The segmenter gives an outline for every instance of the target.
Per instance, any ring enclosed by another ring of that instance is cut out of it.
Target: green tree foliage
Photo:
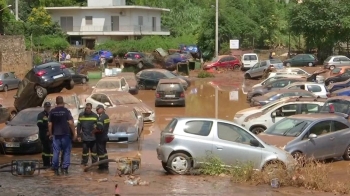
[[[61,36],[55,35],[40,35],[42,36],[35,37],[33,38],[33,42],[35,46],[35,48],[42,50],[54,50],[56,51],[65,49],[69,47],[69,43],[67,42],[66,38]]]

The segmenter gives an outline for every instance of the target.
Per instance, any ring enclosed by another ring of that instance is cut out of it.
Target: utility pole
[[[18,12],[19,12],[19,8],[17,7],[19,7],[18,3],[19,5],[19,0],[15,0],[15,13],[16,21],[20,20],[19,19]]]
[[[219,0],[216,0],[215,10],[216,14],[215,30],[215,54],[214,54],[216,58],[218,56],[219,44],[218,37],[219,31],[218,33],[219,29],[218,25],[219,21],[218,19],[219,17]]]

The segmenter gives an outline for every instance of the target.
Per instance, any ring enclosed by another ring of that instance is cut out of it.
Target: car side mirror
[[[91,87],[94,89],[97,87],[93,86]]]
[[[80,104],[79,109],[84,109],[84,107],[85,106],[81,105]]]
[[[272,118],[275,118],[277,116],[276,112],[272,112],[271,115]]]
[[[250,141],[250,145],[255,147],[259,147],[260,145],[259,141],[255,139],[251,139]]]
[[[309,137],[309,139],[313,139],[317,138],[317,135],[315,134],[310,134]]]
[[[104,105],[108,106],[107,107],[111,106],[109,102],[105,102]]]

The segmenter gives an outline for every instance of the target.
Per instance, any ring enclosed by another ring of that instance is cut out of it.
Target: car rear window
[[[244,55],[244,60],[257,60],[257,56],[255,55]]]
[[[159,84],[157,91],[182,91],[181,85],[178,83],[161,83],[163,84]]]
[[[340,73],[341,69],[342,68],[334,68],[332,71],[332,73],[336,74],[339,73]]]
[[[177,124],[178,120],[175,118],[173,118],[171,122],[167,125],[163,131],[163,132],[172,133],[173,133],[174,130]]]
[[[325,62],[329,62],[330,61],[332,57],[331,56],[329,57],[325,60]]]
[[[213,123],[212,121],[198,120],[194,120],[196,121],[190,121],[186,122],[184,130],[185,133],[187,133],[202,136],[208,136],[210,133]]]

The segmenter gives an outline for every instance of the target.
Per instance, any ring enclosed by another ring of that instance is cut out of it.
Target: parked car
[[[279,99],[283,97],[292,97],[296,96],[300,97],[310,97],[317,98],[317,96],[310,92],[304,90],[298,89],[278,89],[265,94],[265,95],[254,97],[251,99],[250,106],[254,107],[255,106],[260,106],[265,105],[271,102]]]
[[[192,56],[192,57],[196,59],[200,59],[202,56],[201,52],[198,46],[193,44],[189,45],[180,44],[180,46],[179,47],[181,52],[189,52]]]
[[[95,108],[100,104],[107,108],[118,108],[124,105],[125,106],[133,107],[137,110],[136,111],[142,114],[145,122],[154,122],[155,120],[155,113],[153,109],[149,106],[129,93],[127,92],[116,91],[114,92],[110,91],[106,91],[104,92],[93,92],[90,96],[86,98],[85,102],[91,103],[93,108]]]
[[[5,123],[7,121],[11,120],[17,115],[17,111],[15,107],[7,105],[0,104],[0,123]]]
[[[261,96],[269,92],[277,89],[281,89],[287,86],[292,83],[297,82],[304,81],[300,78],[281,78],[283,79],[278,79],[269,83],[264,85],[264,86],[254,88],[247,93],[247,100],[249,101],[254,97]]]
[[[203,69],[205,70],[212,69],[226,68],[233,69],[238,69],[241,67],[241,63],[239,59],[231,55],[220,55],[220,56],[213,58],[210,62],[206,62],[204,65]]]
[[[56,97],[58,96],[62,96],[65,104],[65,107],[69,109],[73,117],[75,126],[77,126],[79,115],[82,111],[83,112],[85,107],[83,103],[81,103],[79,98],[77,94],[73,92],[65,92],[63,93],[59,93],[49,94],[44,100],[42,106],[43,108],[45,102],[50,102],[52,106],[55,106],[56,104]]]
[[[324,84],[321,84],[313,82],[294,82],[294,83],[287,85],[289,86],[284,87],[284,89],[300,89],[308,91],[314,94],[319,97],[323,98],[327,98],[331,95],[330,94],[328,90],[325,86]]]
[[[40,153],[42,150],[41,143],[39,137],[39,131],[37,125],[37,115],[44,110],[40,106],[35,108],[28,108],[21,111],[10,121],[6,122],[6,126],[0,130],[0,146],[1,144],[0,152],[5,153],[18,153],[23,154],[36,153]]]
[[[262,77],[266,69],[267,69],[270,67],[274,68],[275,69],[283,69],[283,64],[281,60],[277,59],[272,59],[263,61],[257,63],[247,71],[245,72],[244,76],[246,79],[257,78]]]
[[[86,84],[89,80],[88,76],[84,74],[80,74],[73,70],[69,68],[68,69],[68,70],[70,73],[75,84]]]
[[[248,54],[243,54],[241,60],[242,64],[241,68],[242,70],[246,70],[251,68],[260,61],[259,60],[259,59],[257,54],[255,53],[246,53]]]
[[[172,71],[176,70],[178,62],[179,63],[186,63],[190,60],[187,54],[183,54],[179,53],[170,54],[161,48],[157,48],[154,53],[160,57],[155,56],[156,60],[160,60],[161,61],[157,63],[160,63],[164,69]]]
[[[295,66],[293,67],[302,66],[307,66],[311,67],[317,65],[318,61],[316,57],[314,55],[310,54],[299,54],[295,56],[294,57],[283,62],[284,65],[288,67]]]
[[[300,68],[292,67],[287,67],[289,68],[279,69],[275,69],[272,73],[271,71],[268,77],[268,78],[271,77],[278,75],[299,75],[304,77],[307,78],[307,81],[313,81],[319,83],[324,83],[324,78],[322,75],[318,75],[321,74],[317,71],[311,74]]]
[[[279,79],[288,78],[298,78],[300,79],[305,78],[307,77],[300,75],[296,75],[286,74],[284,75],[278,75],[271,77],[269,77],[257,84],[253,86],[252,87],[252,88],[256,88],[262,86],[267,85]]]
[[[254,114],[259,113],[266,109],[270,108],[277,104],[286,102],[287,101],[292,97],[284,97],[275,101],[272,101],[265,105],[261,106],[250,107],[239,111],[236,113],[233,119],[233,122],[240,125],[243,123],[247,116]]]
[[[328,85],[327,88],[330,91],[328,92],[332,92],[345,88],[350,87],[350,79],[347,80],[342,82],[338,82],[334,83]]]
[[[17,78],[18,77],[13,74],[15,73],[9,72],[0,72],[0,90],[5,92],[9,90],[16,89],[17,89],[21,81],[21,80]]]
[[[152,68],[154,67],[151,59],[145,55],[145,54],[141,52],[136,52],[136,51],[134,52],[127,52],[123,58],[124,67],[125,66],[136,66],[140,69],[147,68]]]
[[[348,66],[344,66],[346,67],[337,67],[332,70],[331,69],[330,76],[336,76],[342,74],[346,72],[350,72],[350,67]]]
[[[132,107],[124,106],[116,108],[108,108],[107,107],[106,112],[109,116],[110,122],[108,134],[109,141],[120,142],[133,142],[138,141],[139,137],[141,134],[143,130],[144,125],[143,124],[143,119],[142,114],[139,115],[137,111]]]
[[[350,79],[350,72],[344,72],[344,73],[334,76],[332,76],[328,77],[325,81],[325,85],[327,86],[334,83],[338,82],[342,82],[347,80]]]
[[[86,62],[87,61],[95,62],[95,65],[100,65],[101,61],[101,57],[105,58],[106,59],[112,59],[113,57],[113,53],[111,51],[105,50],[100,50],[95,52],[91,55],[86,58]]]
[[[324,64],[324,69],[328,69],[332,70],[337,67],[341,67],[346,66],[350,68],[350,59],[348,57],[341,55],[336,55],[334,56],[330,56],[325,60],[323,66]]]
[[[350,123],[345,119],[337,115],[331,114],[301,114],[292,116],[285,118],[267,129],[265,132],[258,135],[259,138],[268,144],[277,146],[292,154],[293,157],[297,159],[305,158],[309,159],[310,158],[318,160],[324,160],[329,158],[340,157],[342,156],[344,160],[350,160],[350,128]]]
[[[167,105],[176,105],[180,106],[185,107],[185,90],[184,90],[180,80],[177,78],[173,79],[162,79],[160,80],[156,89],[155,96],[156,97],[155,102],[155,107],[157,107]]]
[[[139,89],[145,90],[147,89],[151,89],[155,90],[157,87],[158,83],[160,79],[171,79],[178,78],[181,82],[185,90],[187,89],[189,85],[188,84],[182,77],[178,76],[167,70],[161,69],[146,69],[148,70],[143,70],[137,73],[136,76],[138,83]]]
[[[55,62],[51,62],[36,66],[29,71],[21,82],[16,93],[14,103],[15,108],[19,111],[27,108],[41,106],[43,101],[48,94],[61,92],[63,88],[70,90],[74,88],[74,82],[70,73],[68,69],[63,65],[59,63]]]
[[[129,93],[134,94],[132,95],[138,94],[139,88],[137,83],[137,79],[135,73],[131,72],[122,72],[117,75],[120,77],[126,78],[125,79],[126,81],[129,86]]]
[[[350,97],[348,96],[333,96],[335,97],[328,98],[324,105],[323,106],[320,111],[320,113],[334,113],[347,119],[349,118],[350,110]]]
[[[341,89],[340,89],[332,92],[330,95],[331,97],[338,96],[350,96],[350,87],[345,88]]]
[[[191,168],[196,168],[200,167],[201,163],[205,163],[205,159],[209,153],[221,160],[226,165],[231,166],[238,163],[252,163],[253,168],[260,170],[267,169],[271,166],[276,168],[276,165],[269,165],[272,163],[282,164],[288,168],[295,164],[290,155],[282,150],[263,142],[254,135],[240,126],[228,121],[218,119],[206,118],[174,118],[161,133],[160,145],[157,148],[158,159],[162,162],[163,169],[172,174],[187,174]]]
[[[129,86],[124,77],[114,76],[112,77],[106,77],[101,79],[97,82],[95,86],[91,87],[94,89],[93,92],[110,91],[118,91],[129,92]]]
[[[323,98],[316,99],[318,98],[302,97],[304,98],[292,98],[285,102],[280,103],[264,110],[260,113],[253,114],[247,117],[241,125],[255,134],[259,134],[275,123],[281,120],[286,117],[293,115],[299,114],[318,113],[325,102],[327,100]]]

